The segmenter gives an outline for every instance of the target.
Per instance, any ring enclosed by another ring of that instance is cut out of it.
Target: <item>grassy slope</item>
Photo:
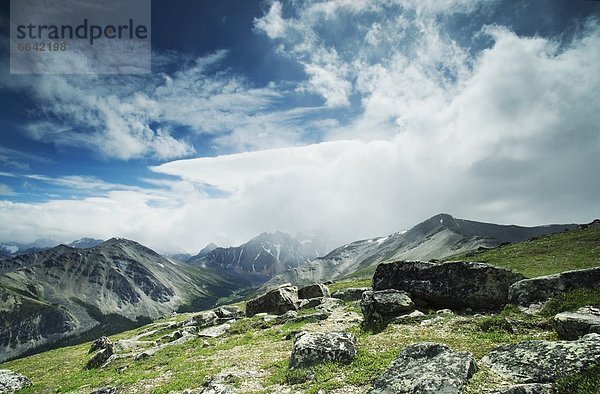
[[[121,360],[101,371],[85,371],[81,369],[90,356],[86,353],[90,343],[55,350],[0,365],[0,369],[6,368],[25,374],[36,384],[20,393],[88,393],[94,388],[109,385],[117,385],[131,392],[165,393],[200,387],[206,378],[228,368],[236,368],[257,371],[257,376],[243,379],[235,378],[230,382],[242,392],[281,392],[283,384],[301,392],[314,393],[321,389],[330,390],[341,387],[353,388],[364,393],[372,383],[388,366],[398,352],[408,344],[423,341],[444,342],[453,349],[471,351],[478,360],[498,344],[516,342],[528,339],[557,339],[546,316],[525,316],[515,308],[507,307],[501,314],[492,316],[445,316],[432,324],[420,325],[421,321],[429,316],[401,324],[390,325],[380,332],[366,330],[356,323],[350,329],[359,339],[359,354],[352,364],[345,366],[326,364],[308,370],[290,371],[287,366],[293,342],[285,338],[288,333],[319,323],[281,325],[263,329],[257,328],[257,317],[236,322],[231,332],[221,339],[197,339],[159,351],[150,358],[136,362]],[[530,276],[538,276],[573,269],[600,265],[600,224],[501,248],[467,257],[471,260],[481,260],[500,266],[508,267]],[[464,390],[465,394],[478,393],[502,383],[502,379],[486,368],[481,368]],[[557,301],[571,308],[583,304],[600,300],[600,290],[590,294]],[[337,282],[330,286],[331,290],[370,285],[368,280]],[[596,368],[585,377],[588,387],[598,387],[599,372]],[[112,341],[134,336],[146,328],[138,329],[112,336]],[[564,383],[565,392],[576,392],[570,381]],[[348,304],[344,308],[349,312],[359,312],[356,305]],[[129,364],[125,371],[118,373],[116,368]],[[600,392],[584,389],[581,393]],[[553,313],[561,307],[553,304]],[[179,315],[175,319],[182,319],[187,315]]]
[[[600,223],[594,223],[589,225],[560,233],[541,237],[528,241],[506,245],[486,251],[453,257],[452,260],[467,260],[484,262],[496,266],[505,267],[523,274],[528,277],[535,277],[563,272],[569,270],[583,269],[600,266]]]

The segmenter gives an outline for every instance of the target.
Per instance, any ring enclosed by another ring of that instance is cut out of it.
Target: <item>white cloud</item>
[[[14,195],[14,192],[12,188],[8,185],[0,183],[0,196],[9,196]]]

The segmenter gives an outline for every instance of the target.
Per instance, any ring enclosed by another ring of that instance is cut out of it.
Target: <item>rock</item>
[[[417,261],[399,261],[377,265],[373,280],[373,290],[396,289],[408,292],[417,306],[422,301],[431,306],[439,308],[486,310],[494,310],[499,309],[508,302],[508,288],[515,282],[524,279],[523,275],[511,271],[507,269],[494,267],[483,263],[458,261],[453,262],[437,263]]]
[[[491,394],[555,394],[555,390],[551,384],[546,384],[534,383],[532,384],[521,384],[515,385],[496,391]]]
[[[600,356],[600,334],[588,334],[577,341],[558,341],[554,342],[538,340],[533,340],[500,346],[482,358],[482,362],[495,372],[507,378],[512,379],[519,383],[545,383],[554,382],[556,379],[578,373],[596,364]]]
[[[210,310],[206,311],[203,311],[191,317],[188,321],[188,325],[192,325],[196,326],[200,328],[208,327],[217,324],[219,317],[214,311]]]
[[[458,394],[468,379],[476,372],[477,368],[472,355],[467,352],[456,352],[444,345],[435,343],[424,342],[411,345],[401,351],[390,367],[374,384],[371,394],[388,393],[408,393],[412,394],[431,393]]]
[[[436,314],[441,315],[452,315],[453,313],[453,311],[449,309],[441,309],[436,311]]]
[[[365,287],[361,288],[348,288],[339,290],[333,293],[332,297],[340,299],[344,301],[360,301],[362,298],[362,294],[366,291],[370,291],[373,289],[369,287]]]
[[[15,391],[19,390],[23,388],[30,387],[32,384],[30,380],[24,376],[18,373],[8,370],[4,369],[0,369],[0,393],[11,393]]]
[[[108,345],[112,344],[111,340],[107,337],[106,336],[102,336],[94,341],[91,345],[90,349],[88,353],[91,353],[96,351],[102,349],[106,348]]]
[[[246,316],[251,317],[258,313],[265,312],[277,315],[281,315],[290,310],[298,310],[298,291],[296,286],[287,286],[287,285],[270,291],[264,295],[247,302],[246,307]]]
[[[206,328],[199,332],[198,335],[200,337],[208,337],[213,338],[218,337],[223,335],[230,329],[231,325],[227,323],[225,323],[220,325]]]
[[[314,308],[323,303],[326,299],[327,298],[320,297],[316,297],[318,298],[302,299],[300,301],[299,309],[303,309]]]
[[[345,332],[333,332],[325,333],[315,332],[311,333],[307,332],[301,332],[296,336],[289,365],[291,369],[314,366],[313,365],[332,361],[344,363],[348,364],[353,360],[356,354],[356,339],[352,334]]]
[[[438,323],[441,323],[445,321],[443,317],[439,316],[437,316],[435,317],[430,319],[424,320],[420,323],[420,326],[424,326],[422,327],[434,325]]]
[[[99,388],[91,392],[90,394],[115,394],[117,391],[118,390],[114,387],[107,386],[105,387]]]
[[[392,289],[377,291],[367,291],[363,293],[361,304],[361,309],[363,313],[364,319],[367,324],[388,322],[394,318],[407,312],[411,311],[415,308],[414,304],[406,292]]]
[[[408,314],[404,314],[399,316],[395,318],[390,322],[394,323],[400,323],[400,324],[408,322],[414,319],[420,318],[426,316],[426,314],[418,310],[416,310]]]
[[[203,394],[231,394],[235,393],[235,392],[232,387],[229,386],[221,383],[212,382],[208,382],[205,388],[200,392]]]
[[[579,338],[590,333],[596,333],[600,334],[600,308],[597,308],[588,306],[579,309],[575,312],[565,312],[557,314],[553,319],[553,325],[560,338],[571,340]]]
[[[244,317],[244,313],[241,308],[240,308],[236,306],[232,306],[228,305],[229,306],[222,306],[215,309],[214,311],[218,318],[230,320],[231,319],[238,319]]]
[[[298,290],[298,298],[302,299],[306,299],[322,297],[330,297],[330,293],[328,287],[322,284],[314,284],[307,286],[303,287]]]
[[[342,306],[343,306],[343,301],[339,299],[333,298],[324,298],[321,304],[315,307],[315,308],[318,312],[331,313],[336,309]]]
[[[292,311],[288,311],[282,315],[278,316],[274,319],[276,324],[283,324],[298,317],[298,312],[294,311],[290,310]]]
[[[510,286],[509,293],[509,301],[514,304],[522,306],[528,306],[540,302],[544,302],[556,295],[584,288],[596,288],[600,287],[600,267],[590,269],[569,271],[558,274],[523,280],[517,282]]]
[[[101,368],[109,359],[114,353],[113,346],[112,344],[108,344],[105,348],[97,352],[85,365],[84,369],[90,369]]]

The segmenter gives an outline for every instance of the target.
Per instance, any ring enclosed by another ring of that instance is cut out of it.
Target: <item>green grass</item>
[[[555,387],[558,394],[600,394],[600,363],[581,374],[560,379],[556,383]]]
[[[558,273],[571,270],[590,268],[600,266],[600,224],[592,224],[586,227],[574,229],[560,233],[541,237],[524,242],[507,245],[481,252],[452,257],[451,260],[465,260],[478,261],[501,267],[507,268],[521,273],[530,278]]]
[[[352,288],[371,287],[372,285],[372,278],[367,279],[361,278],[363,279],[349,279],[345,280],[337,281],[327,286],[332,294],[337,291],[348,288]]]
[[[553,316],[559,313],[567,311],[573,311],[584,306],[600,306],[600,289],[596,288],[597,289],[582,289],[567,293],[558,295],[554,297],[545,304],[540,314],[544,316]]]

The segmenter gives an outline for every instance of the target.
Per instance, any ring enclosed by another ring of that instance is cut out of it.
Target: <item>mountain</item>
[[[0,256],[6,256],[4,257],[25,253],[38,251],[50,248],[58,245],[60,243],[54,240],[48,239],[38,239],[31,243],[27,243],[5,242],[0,244]]]
[[[438,214],[406,231],[402,231],[383,237],[358,241],[339,247],[326,255],[300,267],[290,269],[280,273],[264,285],[265,288],[272,288],[287,282],[302,284],[317,282],[348,276],[371,275],[378,263],[388,260],[407,260],[416,259],[421,260],[442,259],[452,256],[478,250],[493,248],[505,243],[520,242],[531,238],[563,231],[575,227],[574,224],[531,227],[485,223],[455,218],[447,214]]]
[[[72,242],[67,245],[73,248],[81,249],[85,249],[92,248],[104,242],[103,240],[85,237],[78,240]]]
[[[220,297],[228,296],[236,289],[249,286],[237,279],[217,275],[205,269],[174,262],[133,241],[114,238],[92,248],[78,249],[63,245],[39,252],[17,256],[0,261],[0,361],[17,356],[37,347],[70,337],[85,339],[145,323],[178,310],[188,310],[210,307]]]
[[[293,237],[289,234],[281,232],[263,233],[243,244],[236,247],[216,247],[207,252],[212,246],[210,245],[205,248],[197,255],[186,261],[192,265],[238,273],[243,277],[252,278],[258,282],[263,282],[275,275],[287,269],[296,268],[317,257],[327,250],[323,242],[320,242],[313,237]]]
[[[215,244],[211,242],[202,249],[200,251],[195,257],[199,258],[203,257],[207,255],[211,252],[218,248],[219,247]]]

